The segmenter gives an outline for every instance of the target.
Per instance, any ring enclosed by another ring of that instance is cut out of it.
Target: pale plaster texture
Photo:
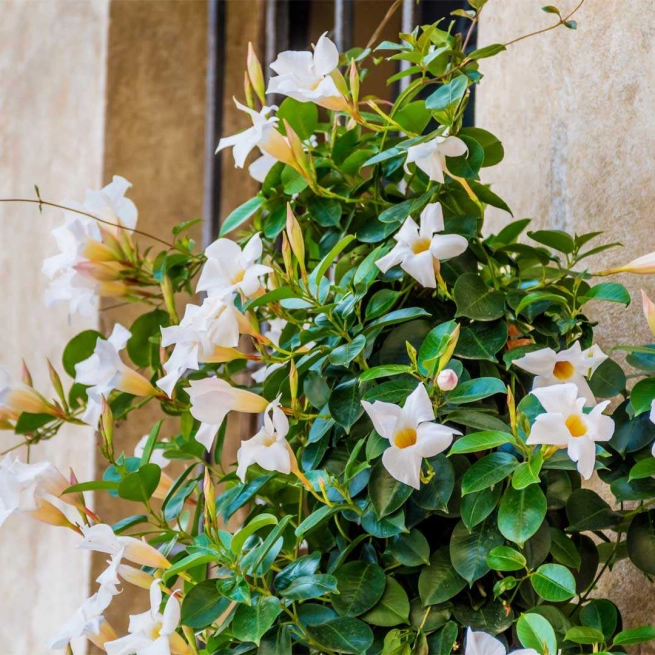
[[[108,15],[108,1],[50,0],[46,2],[0,2],[0,197],[35,197],[34,184],[38,184],[44,198],[59,202],[71,199],[83,199],[86,188],[97,188],[102,180],[106,39]],[[0,655],[44,654],[50,652],[45,643],[86,597],[89,589],[89,555],[75,548],[80,538],[70,531],[40,524],[26,516],[11,517],[0,530]],[[18,376],[22,356],[29,365],[38,387],[51,394],[45,361],[47,356],[61,369],[60,354],[68,339],[82,329],[95,326],[95,322],[68,318],[68,307],[45,308],[42,298],[46,280],[40,271],[43,259],[57,251],[49,230],[63,222],[63,212],[46,209],[41,215],[35,205],[0,204],[0,361]],[[72,466],[80,479],[91,479],[94,473],[94,439],[91,429],[65,429],[55,440],[32,448],[32,461],[50,460],[65,472]],[[0,452],[18,442],[10,433],[1,432]],[[85,652],[83,643],[74,650],[79,655]]]
[[[576,16],[580,26],[576,32],[561,28],[517,43],[495,58],[480,62],[485,77],[477,94],[476,123],[498,135],[506,149],[505,160],[496,168],[486,170],[484,178],[514,211],[514,218],[532,217],[534,227],[559,229],[579,233],[606,230],[599,243],[622,241],[626,249],[609,250],[593,261],[592,270],[600,270],[655,250],[655,221],[653,217],[655,130],[655,90],[651,82],[655,65],[655,18],[644,0],[588,0]],[[505,42],[553,23],[553,16],[540,11],[541,0],[491,0],[483,12],[479,32],[479,46]],[[639,287],[655,295],[655,278],[624,275],[615,279],[628,285],[634,300],[627,310],[605,304],[595,310],[594,317],[601,322],[598,332],[601,345],[653,342],[640,310]],[[605,581],[599,590],[620,604],[629,627],[652,622],[655,594],[642,575],[625,561]],[[509,221],[506,213],[492,210],[488,228],[497,230]],[[577,2],[563,0],[557,4],[565,15]],[[632,651],[636,653],[655,653],[655,647],[647,645]]]

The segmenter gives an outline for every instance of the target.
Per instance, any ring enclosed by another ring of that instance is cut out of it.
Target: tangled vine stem
[[[132,233],[137,234],[158,242],[166,246],[170,249],[179,249],[176,245],[166,241],[148,233],[135,228],[134,229],[107,221],[87,212],[56,203],[51,202],[40,199],[8,198],[0,198],[0,203],[25,203],[36,204],[40,207],[45,206],[56,208],[88,217],[100,223],[116,228],[126,230]]]

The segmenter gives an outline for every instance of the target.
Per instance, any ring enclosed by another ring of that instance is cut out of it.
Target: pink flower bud
[[[440,390],[445,391],[450,391],[454,389],[457,385],[458,381],[458,377],[454,370],[450,369],[445,369],[437,376],[437,385]]]

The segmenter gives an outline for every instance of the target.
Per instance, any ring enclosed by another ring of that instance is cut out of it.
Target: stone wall
[[[0,12],[0,197],[35,197],[34,184],[38,184],[44,198],[58,202],[83,198],[86,188],[98,188],[103,179],[103,138],[108,0],[51,0],[47,2],[1,2]],[[44,654],[49,652],[46,643],[87,595],[89,584],[89,554],[74,548],[80,539],[70,531],[42,525],[25,516],[10,517],[0,530],[0,654],[5,655]],[[0,361],[18,377],[21,357],[25,358],[40,389],[50,390],[45,359],[49,358],[60,368],[61,349],[77,331],[95,326],[95,321],[80,321],[78,317],[69,320],[67,307],[45,308],[42,300],[46,279],[41,272],[42,259],[57,252],[50,230],[63,222],[63,212],[49,209],[40,214],[35,205],[0,204]],[[90,479],[94,474],[95,443],[91,429],[66,429],[55,440],[32,448],[31,461],[51,460],[65,471],[71,465],[80,479]],[[0,432],[0,452],[11,448],[19,440],[8,432]],[[81,645],[74,651],[80,655],[85,647]]]
[[[606,251],[593,262],[595,271],[655,250],[655,221],[652,213],[655,184],[653,173],[655,90],[651,82],[655,59],[655,18],[643,0],[587,0],[575,17],[579,24],[577,32],[562,28],[516,43],[498,57],[480,63],[485,77],[477,94],[476,123],[498,135],[506,149],[505,161],[484,176],[513,209],[515,218],[532,217],[535,227],[560,229],[572,233],[605,230],[598,243],[622,241],[626,248]],[[554,23],[553,16],[542,12],[540,0],[491,0],[483,11],[479,31],[479,46],[506,42]],[[601,306],[594,317],[601,321],[598,331],[600,345],[608,348],[621,342],[646,343],[653,340],[641,313],[640,287],[655,295],[655,278],[622,276],[634,299],[630,308]],[[627,562],[621,562],[603,584],[599,593],[609,595],[622,609],[629,627],[652,622],[655,599],[652,586]],[[488,229],[499,229],[510,219],[504,212],[494,211]],[[556,3],[565,15],[578,1],[566,0]],[[652,653],[653,645],[647,645],[633,652]]]

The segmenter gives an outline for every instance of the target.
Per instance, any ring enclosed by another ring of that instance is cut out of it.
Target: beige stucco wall
[[[499,166],[486,172],[485,178],[513,209],[515,218],[532,217],[536,226],[581,233],[605,229],[604,242],[622,241],[626,249],[609,251],[589,262],[594,271],[655,250],[655,219],[653,215],[655,147],[655,88],[652,83],[655,66],[655,19],[646,0],[587,0],[576,16],[580,26],[576,32],[561,28],[517,43],[496,58],[480,63],[485,77],[477,94],[476,123],[498,135],[506,148],[506,158]],[[541,0],[491,0],[483,11],[479,32],[480,45],[503,43],[553,23],[553,16],[540,11]],[[655,277],[623,277],[635,300],[627,310],[605,304],[596,311],[600,344],[607,348],[618,343],[646,343],[653,340],[642,316],[638,291],[640,286],[655,295]],[[626,621],[632,626],[651,622],[655,605],[654,590],[628,562],[620,563],[600,589],[624,609]],[[497,229],[509,220],[505,212],[492,211],[488,229]],[[556,3],[564,14],[578,3],[569,0]],[[633,652],[654,653],[652,644]]]
[[[0,2],[0,197],[34,197],[34,184],[38,184],[44,198],[59,201],[82,199],[86,188],[97,188],[102,179],[105,67],[108,1],[51,0],[42,2]],[[41,525],[27,516],[12,516],[0,530],[0,655],[43,654],[49,652],[45,643],[88,594],[89,556],[74,548],[79,538],[68,530]],[[44,308],[42,297],[46,281],[40,270],[43,259],[57,251],[49,230],[63,222],[62,211],[46,210],[40,215],[35,205],[0,205],[0,362],[18,376],[21,357],[25,358],[40,388],[49,389],[45,357],[59,364],[63,346],[75,332],[95,325],[95,321],[68,320],[68,307]],[[80,479],[91,479],[95,449],[90,429],[65,429],[56,440],[33,448],[32,461],[49,459],[65,471],[72,466]],[[18,442],[5,431],[0,434],[0,452]],[[78,655],[84,652],[82,645],[74,650]]]

